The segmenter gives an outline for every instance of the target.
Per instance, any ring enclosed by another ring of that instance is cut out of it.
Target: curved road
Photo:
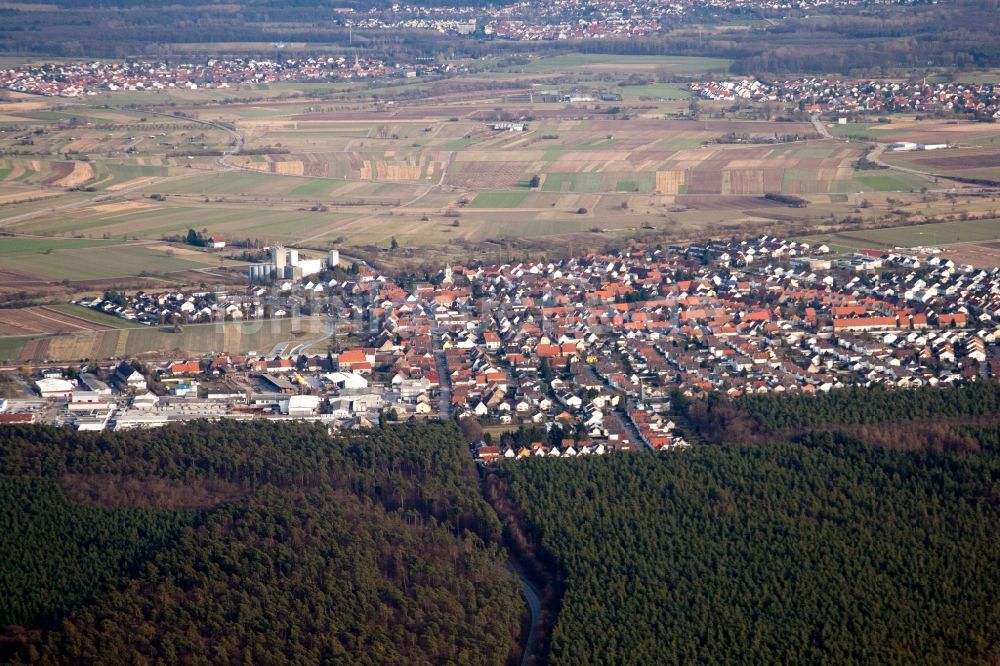
[[[881,157],[891,144],[872,140],[864,142],[874,145],[873,150],[867,154],[867,160],[880,167],[921,176],[927,178],[942,178],[948,181],[948,176],[887,163],[882,161]],[[817,132],[825,139],[840,141],[850,141],[832,136],[823,123],[819,114],[815,113],[811,115],[810,119]],[[948,188],[931,190],[937,192],[950,192],[954,190]]]
[[[524,644],[521,662],[522,666],[527,666],[536,649],[537,635],[537,627],[541,609],[541,597],[538,590],[530,580],[526,577],[521,569],[514,560],[510,559],[507,566],[518,578],[521,584],[522,593],[528,605],[531,616],[531,622],[528,635]]]
[[[522,591],[530,613],[530,629],[523,648],[522,666],[527,666],[536,649],[537,629],[541,608],[541,596],[534,584],[526,577],[521,569],[513,560],[509,560],[509,568],[519,579]],[[217,162],[226,172],[234,170],[260,172],[228,163],[225,159],[239,152],[244,142],[243,136],[231,127],[215,122],[146,109],[136,109],[146,114],[185,120],[220,130],[230,135],[233,139],[233,145],[218,158]],[[443,187],[455,154],[450,151],[439,181],[412,200],[405,203],[400,207],[412,205],[433,191]],[[26,213],[3,220],[4,225],[58,210],[79,206],[81,202],[74,202]],[[124,188],[112,194],[104,193],[89,200],[91,202],[114,199],[147,186],[148,182],[131,187]],[[447,389],[442,385],[440,412],[441,418],[450,419],[450,397],[447,393]],[[318,339],[299,344],[292,348],[293,353],[299,351],[308,344],[312,344],[330,336],[331,320],[327,319],[327,334]],[[440,372],[444,364],[443,350],[435,350]],[[282,343],[273,350],[271,354],[280,353],[286,349],[289,343]],[[446,366],[441,375],[443,384],[447,382]],[[164,180],[170,180],[191,177],[186,174]],[[368,266],[363,260],[354,258],[361,266]],[[346,255],[340,255],[347,260],[353,260]],[[440,344],[436,334],[433,339]]]

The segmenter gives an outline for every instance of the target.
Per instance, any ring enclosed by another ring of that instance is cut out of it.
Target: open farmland
[[[607,69],[628,70],[653,70],[666,68],[681,73],[698,73],[714,71],[726,71],[730,62],[724,59],[691,57],[610,55],[606,54],[570,54],[536,60],[525,66],[514,68],[527,72],[550,72],[589,68],[601,70]]]
[[[895,116],[887,123],[848,123],[844,125],[834,124],[827,125],[829,132],[835,137],[861,137],[886,142],[911,142],[921,144],[946,144],[956,146],[978,146],[996,144],[997,131],[988,124],[965,121],[952,121],[937,119],[927,119],[919,120],[911,116]]]
[[[871,248],[883,249],[900,248],[935,248],[941,250],[943,255],[957,262],[986,267],[1000,265],[1000,219],[986,219],[915,225],[904,227],[850,231],[828,234],[820,234],[804,237],[799,240],[810,243],[825,243],[836,251],[852,251]]]
[[[477,195],[470,205],[471,208],[517,208],[528,196],[529,192],[518,192],[483,192]]]
[[[66,306],[44,306],[40,307],[18,308],[5,310],[0,320],[0,336],[14,336],[55,333],[85,333],[89,331],[99,331],[127,327],[127,323],[119,319],[104,315],[103,320],[99,320],[100,313],[93,313],[96,317],[92,317],[82,308],[68,306],[81,313],[65,309]]]
[[[917,156],[886,153],[885,160],[900,160],[901,169],[859,171],[854,167],[868,149],[866,142],[822,139],[811,123],[722,117],[717,108],[697,119],[689,118],[686,90],[670,78],[726,69],[728,62],[708,59],[563,55],[442,81],[414,80],[244,86],[238,91],[186,90],[96,96],[105,109],[33,100],[8,112],[39,128],[33,155],[20,154],[0,161],[0,229],[21,237],[73,238],[81,242],[118,241],[118,246],[95,245],[85,254],[69,254],[68,248],[15,253],[2,265],[12,284],[42,274],[56,280],[88,280],[128,273],[196,275],[220,267],[219,255],[158,243],[194,228],[229,239],[321,249],[336,246],[373,260],[395,262],[411,257],[436,263],[447,256],[483,257],[516,243],[546,251],[577,245],[598,246],[637,235],[676,239],[758,231],[801,233],[851,215],[873,225],[893,209],[903,209],[907,221],[965,212],[978,215],[990,208],[987,200],[943,201],[932,178],[916,172],[938,167],[980,178],[995,167],[990,144],[1000,133],[988,126],[898,117],[890,123],[828,127],[836,134],[928,142],[943,134],[979,147]],[[807,205],[795,209],[762,199],[770,191],[800,196]],[[126,107],[130,104],[161,108],[163,116]],[[392,255],[383,254],[394,238],[403,250]],[[230,122],[233,134],[205,123]],[[561,75],[572,77],[572,86],[559,83]],[[72,191],[72,182],[93,192]],[[17,137],[0,138],[10,148]],[[947,164],[920,161],[955,159]]]
[[[198,196],[170,199],[170,205],[153,205],[140,201],[123,204],[114,210],[109,210],[114,204],[105,204],[70,209],[51,216],[41,215],[27,223],[12,226],[10,230],[30,229],[32,233],[52,234],[62,232],[96,237],[156,239],[166,235],[182,235],[193,226],[210,229],[212,233],[231,238],[253,237],[269,241],[289,242],[326,228],[345,216],[334,213],[321,214],[300,210],[314,200],[299,199],[295,201],[263,200],[257,197],[206,203]],[[217,257],[174,248],[172,257],[165,249],[162,254],[176,263],[175,267],[165,266],[157,253],[147,253],[153,260],[149,270],[184,270],[218,263]]]
[[[49,310],[59,312],[72,317],[75,319],[87,321],[98,327],[105,328],[135,328],[142,327],[142,324],[96,310],[72,303],[53,304],[45,307]]]
[[[277,344],[284,342],[306,342],[324,337],[325,318],[301,318],[186,325],[181,332],[175,332],[173,327],[146,327],[102,330],[47,336],[0,337],[0,357],[14,362],[69,361],[91,358],[131,357],[151,354],[168,357],[209,352],[247,353],[251,351],[266,354]]]
[[[984,146],[930,151],[893,152],[886,155],[884,161],[893,165],[926,171],[945,176],[955,176],[996,181],[1000,182],[1000,144],[990,143]]]
[[[219,258],[205,253],[148,242],[129,243],[82,239],[68,239],[0,238],[0,265],[4,270],[24,276],[32,276],[38,280],[88,280],[148,274],[158,274],[233,265],[232,262],[220,262]],[[0,274],[0,285],[5,281]]]

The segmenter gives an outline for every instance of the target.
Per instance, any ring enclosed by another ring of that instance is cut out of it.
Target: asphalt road
[[[873,150],[866,157],[872,163],[883,168],[916,175],[928,178],[937,178],[947,180],[947,176],[942,176],[934,173],[887,163],[880,158],[890,146],[890,143],[880,142],[873,139],[865,142],[874,145]],[[846,141],[845,139],[834,137],[829,132],[818,114],[813,114],[810,119],[817,132],[825,139],[834,140],[840,142]],[[940,193],[954,192],[954,188],[938,188],[929,191]],[[981,188],[981,191],[993,191],[989,188]]]
[[[439,411],[439,415],[442,419],[446,420],[451,418],[450,404],[451,400],[450,377],[448,376],[445,355],[440,342],[440,331],[439,326],[435,318],[431,316],[431,325],[432,347],[435,358],[440,380]]]
[[[508,565],[510,569],[518,578],[521,584],[522,592],[528,606],[531,617],[531,624],[523,648],[521,664],[527,666],[536,649],[537,635],[537,627],[541,609],[540,593],[532,582],[528,580],[519,566],[513,560],[509,560]]]

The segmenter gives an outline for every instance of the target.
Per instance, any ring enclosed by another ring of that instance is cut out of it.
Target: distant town
[[[981,120],[1000,120],[1000,86],[987,84],[940,83],[802,78],[794,80],[769,82],[747,79],[736,81],[703,81],[690,84],[690,89],[700,97],[714,101],[775,102],[797,107],[803,111],[813,113],[888,113],[897,112],[970,114]]]
[[[550,3],[520,2],[482,7],[444,6],[431,7],[397,3],[386,9],[373,8],[364,13],[347,7],[334,9],[335,20],[338,24],[360,29],[424,29],[443,33],[522,41],[541,41],[607,39],[623,39],[647,36],[661,31],[671,22],[689,15],[718,16],[717,12],[738,12],[749,9],[781,15],[787,12],[802,12],[819,7],[839,7],[869,4],[859,0],[837,0],[830,2],[807,0],[791,3],[781,3],[768,0],[710,0],[706,2],[662,2],[658,0],[560,0]]]
[[[896,387],[946,386],[1000,375],[1000,270],[957,265],[932,247],[834,254],[829,247],[764,236],[753,239],[639,248],[613,255],[588,255],[561,261],[478,266],[448,265],[429,280],[406,285],[364,266],[345,271],[335,250],[324,260],[301,258],[295,249],[271,248],[271,261],[250,268],[251,286],[240,292],[138,292],[82,300],[77,305],[149,324],[315,316],[329,321],[325,351],[290,345],[239,355],[226,352],[162,362],[122,359],[67,368],[47,367],[20,379],[31,384],[37,397],[4,400],[0,422],[52,422],[87,430],[153,427],[196,418],[317,419],[332,428],[365,427],[386,419],[471,418],[484,428],[556,427],[566,436],[557,444],[537,442],[502,447],[483,439],[476,450],[481,462],[539,455],[557,456],[690,446],[670,407],[671,400],[720,392],[732,397],[765,393],[817,393],[854,385]]]
[[[27,65],[0,70],[0,87],[19,92],[48,96],[72,97],[91,96],[101,93],[127,91],[151,91],[177,89],[224,89],[244,84],[259,85],[283,81],[314,82],[394,77],[404,78],[461,71],[452,65],[431,63],[403,64],[388,64],[380,60],[341,56],[303,59],[289,58],[283,60],[250,58],[210,59],[201,63],[169,64],[165,62],[135,61],[123,62],[57,63]]]
[[[71,98],[93,96],[101,93],[151,91],[177,89],[224,89],[245,84],[260,85],[283,81],[305,82],[450,75],[465,72],[466,66],[444,63],[389,64],[380,60],[330,56],[326,58],[255,59],[251,58],[211,59],[201,63],[172,64],[143,61],[127,62],[55,63],[14,67],[0,71],[0,87],[23,93]],[[1000,120],[1000,86],[985,84],[907,82],[887,80],[850,80],[802,78],[793,80],[766,82],[754,79],[694,81],[688,85],[693,95],[711,101],[764,103],[771,102],[809,113],[839,114],[843,116],[899,112],[966,115],[982,121]],[[555,96],[555,101],[576,102],[598,99],[587,95],[560,95]],[[601,101],[621,100],[620,93],[600,95]]]

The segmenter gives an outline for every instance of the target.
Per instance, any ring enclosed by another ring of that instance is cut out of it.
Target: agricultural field
[[[23,237],[8,237],[0,241],[0,257],[27,254],[47,253],[58,249],[69,250],[106,246],[110,244],[109,241],[77,238],[57,238],[53,239],[37,237],[33,238]]]
[[[823,139],[810,123],[723,118],[717,109],[697,119],[689,118],[687,89],[675,78],[725,70],[729,62],[702,58],[561,55],[438,81],[421,79],[234,87],[228,90],[184,90],[96,95],[90,106],[24,96],[0,103],[0,122],[9,121],[0,137],[0,229],[24,242],[40,237],[95,244],[0,252],[0,278],[87,281],[140,272],[160,276],[186,271],[191,275],[230,265],[212,254],[161,242],[195,228],[229,239],[321,249],[335,246],[384,263],[492,256],[512,244],[545,252],[572,246],[597,247],[637,236],[679,239],[757,231],[802,235],[850,215],[870,227],[902,208],[908,223],[943,215],[982,215],[993,203],[957,190],[958,201],[943,199],[931,172],[989,179],[997,167],[996,127],[900,116],[887,123],[827,126],[839,139]],[[883,159],[901,168],[861,171],[854,168],[872,140],[942,142],[944,136],[964,148],[933,153],[885,154]],[[762,199],[770,191],[800,196],[807,206],[792,208]],[[384,254],[394,238],[403,251]],[[571,93],[593,101],[565,102]],[[622,100],[596,101],[617,93]],[[228,122],[232,131],[208,123]]]
[[[43,307],[16,308],[5,310],[0,322],[0,336],[15,336],[56,333],[81,333],[126,327],[97,321],[97,317],[81,316],[74,312],[63,308],[67,306],[41,306]],[[85,310],[74,306],[68,306],[78,310]],[[94,311],[94,315],[102,315]],[[115,318],[104,316],[110,320]]]
[[[124,319],[73,303],[63,303],[45,306],[49,310],[58,312],[73,317],[74,319],[88,321],[96,327],[105,328],[142,328],[142,324]]]
[[[226,267],[238,264],[204,252],[155,242],[116,242],[80,239],[0,238],[0,286],[4,281],[4,273],[41,280],[89,280],[169,273],[183,271]]]
[[[528,196],[529,192],[515,192],[483,192],[477,195],[469,205],[470,208],[518,208]]]
[[[884,161],[892,165],[927,171],[946,176],[955,176],[1000,181],[1000,142],[990,142],[983,145],[974,147],[927,151],[892,152],[885,155]]]
[[[827,124],[827,130],[835,137],[858,137],[890,143],[897,142],[911,142],[921,144],[945,144],[961,147],[978,147],[994,145],[1000,148],[1000,134],[991,124],[935,119],[918,119],[912,116],[891,116],[891,122],[867,123]]]
[[[40,361],[76,361],[89,358],[133,357],[153,354],[164,359],[214,351],[218,352],[267,354],[275,345],[286,342],[302,343],[322,338],[325,334],[325,318],[301,318],[185,325],[179,333],[171,327],[148,327],[94,330],[60,335],[0,337],[0,361],[19,362]]]
[[[827,234],[818,234],[799,238],[806,243],[825,243],[835,251],[850,252],[864,249],[919,248],[935,248],[941,250],[941,255],[959,263],[985,267],[1000,265],[1000,219],[985,219],[914,225],[903,227],[850,231]]]
[[[726,59],[673,56],[640,56],[597,54],[570,54],[539,59],[527,65],[514,68],[521,71],[533,73],[555,72],[586,68],[601,70],[609,69],[624,70],[647,70],[668,69],[680,74],[690,74],[714,71],[726,71],[731,63]]]
[[[680,85],[658,83],[660,84],[648,84],[624,86],[618,89],[624,99],[629,99],[680,100],[689,98],[691,94],[689,90]]]

